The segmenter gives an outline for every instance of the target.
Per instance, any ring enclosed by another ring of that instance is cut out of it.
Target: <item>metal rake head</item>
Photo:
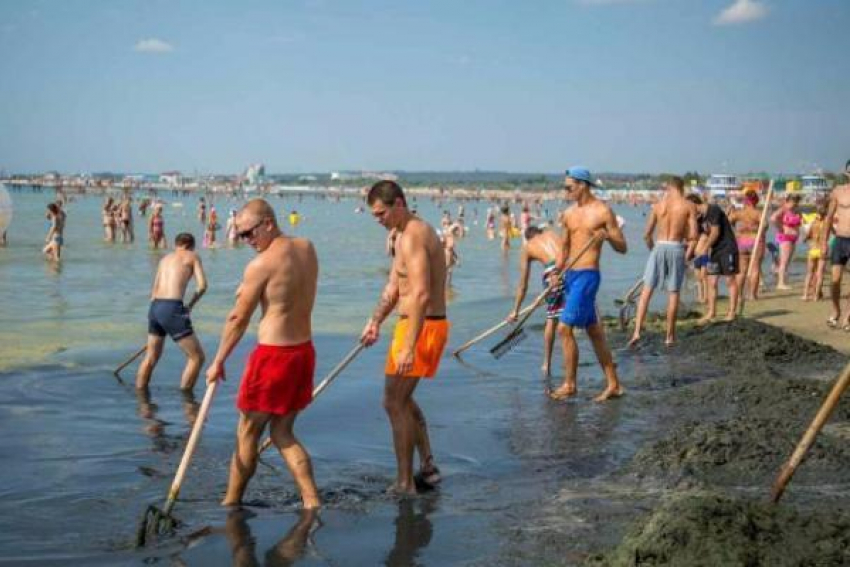
[[[524,327],[519,327],[513,331],[500,342],[490,349],[490,353],[497,359],[501,358],[505,354],[521,342],[527,338],[527,334],[525,331]]]
[[[136,547],[141,547],[145,545],[149,539],[159,536],[171,534],[180,526],[180,521],[151,504],[146,510],[137,530],[136,537]]]

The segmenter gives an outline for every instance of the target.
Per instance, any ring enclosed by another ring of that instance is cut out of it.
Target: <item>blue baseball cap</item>
[[[591,186],[597,186],[592,179],[590,172],[587,168],[578,166],[573,166],[566,170],[565,175],[578,181],[586,182]]]

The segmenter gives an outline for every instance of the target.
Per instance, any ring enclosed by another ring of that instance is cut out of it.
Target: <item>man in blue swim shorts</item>
[[[188,391],[192,390],[205,358],[203,350],[192,327],[189,311],[182,300],[191,277],[197,278],[197,289],[191,301],[193,303],[206,291],[207,283],[200,258],[194,251],[195,245],[194,237],[188,233],[179,233],[175,239],[175,251],[167,255],[160,261],[151,294],[151,302],[148,314],[148,339],[146,355],[138,370],[136,378],[136,389],[147,389],[153,371],[162,353],[165,335],[169,335],[178,345],[188,358],[181,379],[180,389]]]
[[[624,391],[619,381],[611,353],[607,345],[603,328],[598,318],[595,302],[601,279],[599,268],[602,245],[607,240],[614,250],[622,254],[627,251],[627,244],[613,211],[606,203],[595,198],[590,189],[595,186],[589,171],[580,167],[573,167],[566,171],[565,188],[568,198],[576,203],[561,215],[561,220],[564,230],[562,250],[556,268],[561,272],[568,263],[572,262],[571,268],[564,274],[564,305],[560,318],[559,330],[564,348],[565,376],[563,384],[548,394],[552,399],[561,400],[577,394],[576,379],[578,364],[578,349],[573,332],[574,327],[584,328],[592,343],[599,362],[605,374],[606,384],[605,390],[594,398],[597,403],[621,396]],[[596,242],[580,256],[580,251],[595,237]]]

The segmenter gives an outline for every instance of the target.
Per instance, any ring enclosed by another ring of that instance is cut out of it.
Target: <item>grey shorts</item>
[[[644,285],[653,290],[661,284],[667,292],[679,292],[682,286],[686,270],[685,253],[685,247],[681,242],[657,242],[650,254],[644,273]]]

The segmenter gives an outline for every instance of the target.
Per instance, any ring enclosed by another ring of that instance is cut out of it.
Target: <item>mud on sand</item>
[[[687,324],[680,333],[679,345],[671,352],[663,347],[663,334],[650,328],[639,355],[647,358],[667,356],[670,361],[690,358],[691,363],[678,370],[671,364],[656,366],[659,377],[644,376],[624,401],[658,416],[659,427],[644,437],[632,459],[615,470],[605,471],[583,490],[598,490],[593,496],[580,499],[564,497],[577,486],[564,486],[548,505],[549,514],[554,506],[592,526],[581,534],[589,541],[582,554],[564,554],[567,548],[561,543],[560,558],[550,553],[536,559],[557,564],[628,565],[835,565],[850,563],[850,435],[850,396],[843,399],[794,477],[780,506],[768,504],[769,489],[781,465],[790,455],[847,359],[832,349],[751,319],[699,328]],[[543,549],[558,549],[557,541],[576,537],[576,529],[533,537]],[[625,341],[627,336],[610,331],[614,345]],[[612,533],[619,543],[606,542],[602,532]]]

